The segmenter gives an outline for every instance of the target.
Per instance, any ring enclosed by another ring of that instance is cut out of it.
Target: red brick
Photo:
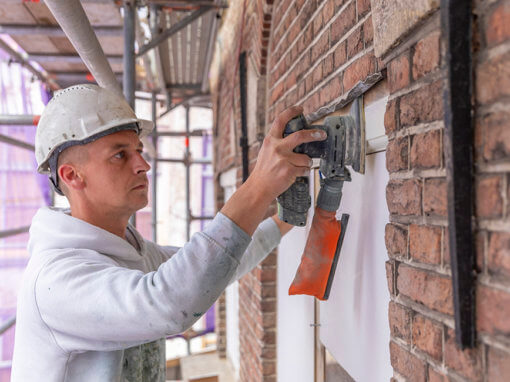
[[[488,45],[492,45],[500,43],[510,39],[510,3],[507,1],[502,2],[497,6],[496,6],[488,18],[487,25],[486,34],[486,38]]]
[[[335,48],[334,53],[334,62],[335,68],[339,68],[341,66],[345,63],[347,59],[346,46],[346,42],[344,41]]]
[[[423,203],[424,213],[428,216],[434,215],[441,216],[447,216],[447,186],[446,179],[442,178],[431,178],[425,180],[424,186],[424,190]]]
[[[371,6],[370,5],[370,0],[356,0],[357,5],[357,9],[358,17],[359,18],[363,17],[366,13],[370,11]]]
[[[411,167],[420,169],[427,168],[433,168],[441,166],[441,148],[440,133],[437,129],[433,131],[430,131],[423,134],[417,134],[412,137],[411,142]]]
[[[421,185],[418,180],[412,179],[414,180],[391,180],[387,186],[386,191],[386,198],[390,214],[407,215],[421,215]]]
[[[425,363],[395,343],[390,341],[390,353],[391,363],[394,369],[405,377],[414,382],[426,381],[426,367]]]
[[[319,96],[321,106],[329,103],[340,96],[342,93],[342,85],[340,76],[336,76],[329,81],[327,81],[320,91]]]
[[[442,374],[429,367],[428,372],[428,381],[431,382],[447,382],[447,378]]]
[[[420,262],[432,264],[440,264],[441,260],[441,227],[422,226],[413,224],[409,226],[409,240],[410,244],[409,249],[411,258]]]
[[[451,279],[428,271],[421,270],[402,264],[398,267],[397,284],[398,293],[409,297],[413,300],[441,313],[449,314],[453,314],[453,307],[451,287]]]
[[[333,16],[335,11],[335,6],[333,2],[334,1],[326,1],[322,11],[323,19],[323,20],[326,25]]]
[[[408,86],[410,82],[410,65],[409,58],[407,54],[406,54],[392,60],[388,66],[388,80],[390,92],[392,93]]]
[[[343,83],[344,87],[344,91],[350,90],[354,85],[360,81],[364,80],[369,75],[374,73],[375,69],[375,58],[372,53],[368,53],[357,60],[348,67],[346,69],[344,73]]]
[[[488,348],[487,373],[488,375],[487,382],[507,381],[510,380],[510,354],[501,350],[490,347]]]
[[[320,56],[321,56],[328,50],[329,46],[329,34],[327,33],[323,33],[321,37],[320,37],[318,41],[316,41],[312,47],[311,54],[311,62],[313,66]]]
[[[510,233],[506,232],[492,232],[490,235],[488,253],[488,265],[489,274],[499,276],[510,278]]]
[[[283,94],[285,85],[283,81],[281,81],[271,92],[271,103],[274,104]]]
[[[441,360],[442,356],[442,343],[443,327],[440,325],[421,315],[416,314],[413,319],[412,327],[413,327],[412,333],[413,345],[422,351],[428,354],[436,360]]]
[[[411,339],[411,311],[403,306],[392,301],[390,301],[388,315],[389,313],[389,318],[390,332],[392,337],[403,339],[406,343],[410,343]]]
[[[434,70],[439,66],[440,54],[440,47],[439,43],[440,33],[433,33],[417,43],[414,51],[412,73],[414,79],[417,79]]]
[[[395,295],[395,265],[393,261],[386,261],[385,263],[386,275],[387,279],[388,289],[391,295]]]
[[[347,39],[347,58],[351,58],[363,50],[362,28],[360,27],[355,30],[355,31],[351,33]]]
[[[489,161],[510,158],[510,113],[504,112],[501,111],[489,114],[480,119],[476,128],[478,130],[477,135],[481,141],[481,154],[484,160]]]
[[[293,87],[296,83],[296,76],[294,72],[290,72],[285,79],[285,90],[288,90]]]
[[[468,378],[472,381],[483,381],[482,368],[481,346],[472,349],[460,350],[455,341],[455,331],[449,328],[445,334],[445,365],[453,369],[458,373]]]
[[[475,82],[477,101],[482,104],[483,104],[495,101],[501,97],[510,95],[510,53],[508,53],[488,60],[479,65],[476,69],[476,84]]]
[[[408,137],[402,137],[404,138],[393,139],[388,142],[386,153],[386,166],[387,170],[391,173],[399,171],[408,169],[408,149],[409,144],[408,141]]]
[[[397,130],[398,128],[397,121],[396,116],[397,118],[397,100],[392,100],[387,103],[384,119],[385,131],[387,135]]]
[[[425,86],[411,93],[407,94],[400,99],[400,122],[403,127],[416,125],[420,123],[431,122],[442,118],[443,111],[442,107],[443,103],[442,98],[443,88],[440,80]]]
[[[323,25],[323,16],[322,12],[319,12],[315,17],[313,21],[313,30],[315,35],[318,35],[322,29]],[[329,35],[329,33],[324,33],[327,35]]]
[[[371,16],[364,22],[363,27],[363,36],[364,40],[365,48],[369,46],[373,43],[373,27],[372,18]]]
[[[476,310],[477,312],[477,329],[492,334],[497,334],[510,335],[510,320],[507,318],[510,317],[510,294],[500,290],[491,288],[484,286],[479,286],[477,292],[476,300],[477,304]]]
[[[406,256],[407,252],[407,230],[395,224],[387,223],[385,229],[385,241],[387,250],[391,257],[396,255],[401,256]]]
[[[478,182],[476,189],[476,208],[477,216],[481,218],[496,218],[502,216],[503,208],[502,191],[501,193],[502,181],[502,177],[498,175],[488,176],[481,178]]]
[[[321,64],[318,64],[313,71],[312,77],[313,79],[313,88],[315,88],[323,79],[323,68]]]
[[[323,73],[324,77],[326,77],[333,72],[334,66],[334,57],[333,53],[331,53],[323,59]]]
[[[355,2],[351,2],[344,10],[343,12],[336,17],[331,26],[331,37],[332,43],[337,41],[345,35],[356,23],[356,6]]]

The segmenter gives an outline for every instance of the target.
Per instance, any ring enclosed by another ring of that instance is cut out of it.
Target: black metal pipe
[[[446,42],[446,55],[447,77],[444,96],[445,153],[447,180],[448,221],[453,292],[456,341],[462,349],[474,347],[476,342],[475,294],[476,270],[476,261],[472,222],[473,209],[473,181],[474,177],[473,162],[473,146],[472,95],[472,26],[471,2],[463,0],[441,0],[441,22],[442,34]]]
[[[246,56],[246,52],[242,52],[239,57],[240,63],[239,69],[240,81],[240,88],[241,110],[241,130],[240,145],[242,152],[242,168],[243,184],[248,177],[249,173],[249,166],[248,149],[249,151],[248,139],[246,109],[247,77]]]

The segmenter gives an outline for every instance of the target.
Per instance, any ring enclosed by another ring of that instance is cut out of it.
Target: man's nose
[[[134,162],[134,170],[136,174],[137,174],[141,172],[145,172],[149,171],[151,167],[148,162],[144,159],[141,153],[136,152],[136,153],[133,160]]]

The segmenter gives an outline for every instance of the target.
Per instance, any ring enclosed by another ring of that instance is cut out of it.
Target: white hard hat
[[[102,136],[126,129],[136,130],[141,138],[148,135],[153,129],[153,122],[137,118],[134,112],[125,99],[121,96],[107,89],[91,84],[83,84],[69,87],[56,92],[44,110],[38,123],[35,141],[35,153],[38,165],[38,172],[44,174],[50,174],[50,157],[56,165],[56,158],[63,149],[72,145],[88,143]]]

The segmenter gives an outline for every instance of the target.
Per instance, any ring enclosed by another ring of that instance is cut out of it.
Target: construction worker
[[[139,381],[165,377],[143,377],[145,345],[159,350],[164,337],[185,331],[206,312],[228,285],[248,272],[279,244],[280,238],[292,227],[275,217],[261,221],[273,200],[293,183],[296,177],[308,174],[311,165],[309,157],[292,151],[299,144],[326,138],[320,130],[304,131],[281,138],[286,122],[302,112],[302,108],[292,107],[277,117],[261,148],[256,165],[250,176],[203,231],[195,234],[182,249],[163,247],[144,239],[128,221],[131,215],[148,204],[148,164],[142,156],[143,147],[140,139],[152,131],[152,122],[138,119],[123,97],[94,85],[78,85],[57,92],[44,110],[36,134],[36,155],[39,173],[48,174],[56,190],[66,196],[70,204],[70,210],[42,207],[33,218],[28,247],[30,257],[19,296],[12,373],[12,381]]]

